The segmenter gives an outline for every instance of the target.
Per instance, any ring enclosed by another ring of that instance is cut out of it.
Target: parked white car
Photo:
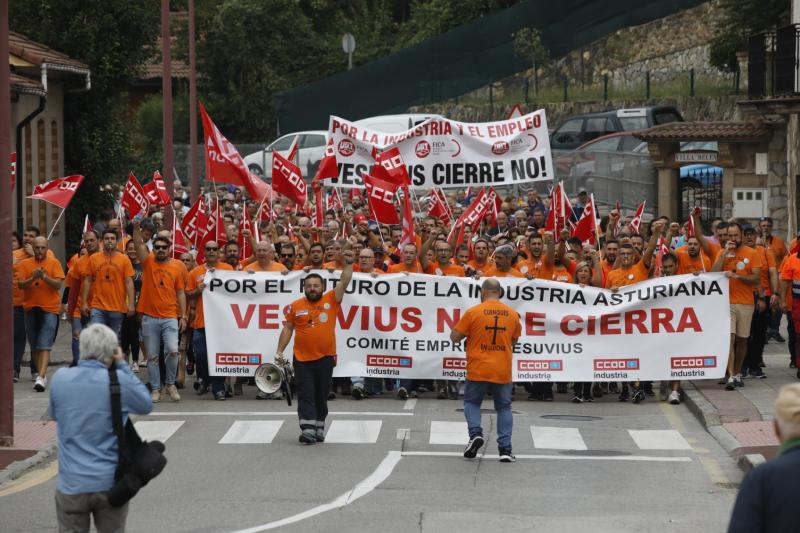
[[[294,140],[298,136],[298,164],[305,178],[313,177],[323,156],[327,142],[327,132],[323,130],[312,130],[291,133],[282,136],[260,151],[252,153],[244,157],[244,161],[251,173],[267,180],[271,180],[272,164],[272,155],[275,150],[285,156]]]
[[[406,131],[430,118],[443,118],[439,115],[431,114],[399,114],[397,115],[386,115],[371,117],[355,121],[354,123],[372,130],[387,133],[397,133]]]

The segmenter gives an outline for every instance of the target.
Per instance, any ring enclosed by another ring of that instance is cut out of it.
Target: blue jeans
[[[209,374],[209,367],[207,353],[207,347],[205,329],[194,329],[192,341],[197,369],[197,377],[202,380],[204,385],[210,384],[212,393],[215,395],[219,392],[224,390],[224,376],[217,376],[211,377]]]
[[[165,357],[166,375],[166,385],[175,385],[178,362],[178,345],[179,327],[177,318],[160,318],[143,315],[141,328],[143,340],[147,351],[148,361],[147,365],[151,390],[157,390],[161,389],[159,363],[159,357],[163,344]]]
[[[13,323],[14,331],[13,344],[13,367],[15,372],[18,373],[21,371],[21,364],[24,353],[27,340],[25,325],[25,314],[23,306],[14,306]],[[37,372],[33,365],[33,358],[31,358],[31,368],[33,372]]]
[[[71,349],[73,362],[73,366],[76,365],[80,357],[79,341],[79,337],[84,325],[84,321],[83,317],[76,317],[72,316],[72,330]]]
[[[36,307],[25,311],[25,327],[31,350],[51,350],[54,343],[58,328],[59,314],[47,312],[40,308]]]
[[[122,323],[125,316],[125,313],[104,310],[92,308],[90,315],[90,324],[101,324],[105,325],[114,331],[119,341],[121,331]]]
[[[511,449],[511,441],[513,425],[513,417],[511,407],[511,400],[513,389],[513,383],[501,384],[479,381],[466,380],[464,399],[464,411],[470,438],[483,434],[481,424],[481,414],[480,410],[483,399],[487,392],[491,391],[497,416],[497,440],[498,448]]]

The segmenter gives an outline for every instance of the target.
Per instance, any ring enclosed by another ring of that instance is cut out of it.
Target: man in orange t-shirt
[[[22,260],[17,267],[18,285],[23,291],[23,304],[27,337],[32,351],[31,356],[35,363],[38,374],[33,388],[38,392],[44,392],[47,382],[46,374],[49,363],[50,353],[56,336],[60,309],[60,292],[65,276],[59,260],[48,255],[48,240],[40,236],[32,241],[34,257]]]
[[[90,314],[90,322],[102,324],[110,328],[120,337],[122,322],[125,316],[132,317],[135,313],[135,297],[133,281],[134,271],[130,260],[127,255],[117,250],[117,233],[111,229],[106,229],[103,233],[103,252],[91,255],[88,262],[88,274],[81,284],[81,311],[83,315]]]
[[[465,458],[474,458],[484,442],[481,420],[481,404],[486,393],[491,392],[497,417],[497,440],[501,462],[514,462],[511,442],[513,423],[511,404],[513,390],[512,371],[513,346],[521,334],[520,316],[515,310],[500,301],[502,287],[496,279],[488,278],[482,284],[481,303],[467,310],[452,330],[449,337],[454,344],[466,339],[467,374],[464,395],[464,411],[469,433],[469,441],[464,452]]]
[[[605,288],[613,290],[644,281],[649,279],[649,271],[654,251],[656,247],[661,228],[663,225],[663,221],[658,221],[653,224],[653,232],[650,240],[642,255],[641,261],[636,262],[636,254],[632,244],[624,244],[620,245],[618,254],[620,262],[620,267],[611,269],[606,278]]]
[[[65,284],[69,291],[67,306],[67,314],[70,318],[72,329],[72,342],[71,346],[74,366],[78,364],[80,354],[79,347],[79,336],[83,328],[87,326],[90,318],[89,314],[83,315],[81,310],[84,306],[81,291],[82,285],[89,273],[89,263],[91,256],[99,251],[99,237],[96,231],[90,230],[83,234],[83,243],[86,253],[80,256],[66,274]],[[90,300],[93,292],[90,288]]]
[[[304,297],[294,301],[284,312],[286,320],[280,335],[274,363],[282,366],[287,363],[283,353],[296,331],[293,352],[294,379],[297,395],[299,423],[301,431],[299,441],[305,445],[324,441],[325,420],[328,413],[327,401],[337,354],[335,330],[339,308],[352,277],[353,269],[353,257],[347,254],[344,258],[345,264],[339,282],[333,290],[325,292],[326,283],[318,273],[307,274],[303,281]]]
[[[552,275],[554,259],[554,242],[552,233],[547,232],[544,237],[538,233],[532,233],[528,238],[526,249],[528,256],[526,260],[517,263],[517,269],[525,276],[529,279],[552,279]]]
[[[473,258],[467,262],[467,266],[474,271],[486,272],[492,266],[493,262],[492,258],[489,255],[489,248],[488,243],[485,239],[481,238],[475,241],[473,245]]]
[[[249,273],[260,272],[276,272],[287,273],[288,269],[281,263],[274,261],[275,250],[271,242],[265,241],[258,241],[255,247],[255,262],[248,265],[242,268]]]
[[[412,243],[408,243],[403,246],[402,255],[402,262],[394,265],[390,266],[388,273],[399,273],[403,272],[410,273],[420,273],[422,272],[420,264],[418,260],[418,250],[416,244]]]
[[[730,223],[727,227],[727,241],[724,249],[718,252],[711,270],[716,272],[723,271],[729,280],[731,335],[728,365],[728,379],[726,385],[726,390],[732,390],[743,385],[741,379],[741,369],[746,355],[748,339],[750,335],[751,323],[754,311],[756,294],[759,289],[762,265],[760,256],[755,250],[742,244],[743,240],[742,229],[738,223]]]
[[[197,368],[197,377],[200,382],[196,392],[200,396],[210,389],[216,400],[225,401],[225,378],[221,376],[210,377],[209,372],[204,317],[204,312],[202,296],[206,286],[204,281],[207,271],[212,273],[216,270],[224,270],[233,271],[233,267],[221,261],[219,244],[215,241],[207,241],[204,248],[205,256],[205,264],[197,266],[190,272],[186,289],[186,297],[195,304],[195,314],[191,325],[193,329],[193,336],[192,340]]]
[[[430,237],[426,240],[422,247],[420,258],[421,265],[424,273],[432,275],[445,276],[452,276],[463,277],[465,274],[464,268],[451,262],[452,256],[452,249],[449,243],[444,240],[435,240],[441,232],[438,228],[430,232]],[[427,250],[434,245],[435,258],[435,262],[429,262],[427,259]]]
[[[515,277],[521,278],[525,277],[521,272],[512,266],[513,257],[514,251],[512,245],[502,245],[495,249],[495,264],[482,273],[482,277],[490,278]]]
[[[700,272],[707,272],[711,270],[712,263],[708,256],[701,251],[700,242],[696,236],[687,237],[686,245],[675,250],[674,253],[678,262],[678,274],[686,274]]]
[[[800,338],[800,253],[793,253],[785,257],[781,267],[779,297],[781,301],[781,309],[786,313],[795,336],[793,345],[794,349],[794,353],[790,353],[790,358],[795,367],[798,368],[797,377],[800,378],[800,350],[798,350]]]
[[[153,239],[153,254],[150,253],[142,238],[141,228],[138,221],[134,220],[133,239],[142,268],[142,286],[137,309],[142,315],[141,330],[148,357],[148,371],[151,388],[152,401],[157,404],[161,399],[161,390],[159,358],[163,346],[166,375],[165,391],[173,401],[179,401],[180,397],[175,384],[177,376],[179,352],[179,333],[185,329],[187,324],[187,308],[184,289],[187,276],[186,267],[181,261],[170,258],[169,253],[171,242],[167,237],[157,236]]]

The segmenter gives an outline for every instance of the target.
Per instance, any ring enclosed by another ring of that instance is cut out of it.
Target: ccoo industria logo
[[[216,353],[216,365],[250,365],[257,366],[261,365],[261,354],[244,353]]]
[[[368,354],[366,360],[366,365],[373,367],[405,368],[411,368],[413,365],[413,358],[409,356],[395,356]]]

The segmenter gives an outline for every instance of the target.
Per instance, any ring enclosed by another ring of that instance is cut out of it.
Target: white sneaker
[[[34,390],[38,392],[44,392],[46,388],[46,380],[41,378],[37,375],[34,386]]]
[[[131,365],[131,369],[133,373],[139,373],[139,367],[138,363],[134,361]]]
[[[151,395],[152,403],[159,403],[161,399],[161,397],[160,390],[155,389],[157,390],[152,390]]]
[[[671,391],[668,398],[669,403],[673,405],[677,405],[680,404],[680,395],[678,391]]]
[[[172,401],[180,401],[181,398],[177,390],[177,389],[176,385],[172,384],[168,385],[167,385],[165,389],[167,394],[169,395]]]

